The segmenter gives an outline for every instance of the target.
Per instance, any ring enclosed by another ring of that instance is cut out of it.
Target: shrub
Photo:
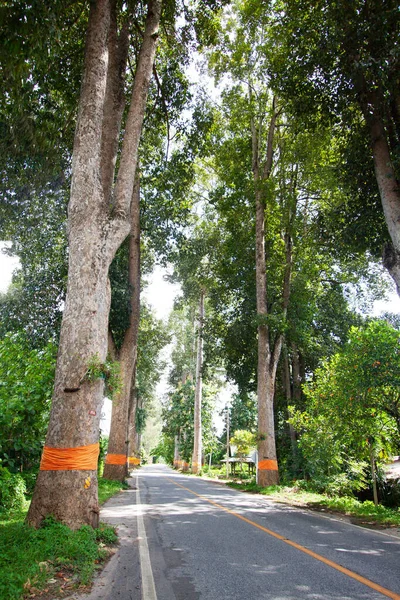
[[[26,489],[26,493],[28,496],[32,496],[35,486],[38,472],[28,472],[22,471],[21,475],[25,483]]]
[[[25,501],[26,486],[23,478],[18,474],[11,474],[7,468],[0,466],[0,509],[5,510],[15,509],[15,510],[23,508]]]
[[[389,507],[395,508],[400,506],[400,478],[394,479],[388,479],[386,478],[379,482],[378,493],[381,502],[384,506]]]

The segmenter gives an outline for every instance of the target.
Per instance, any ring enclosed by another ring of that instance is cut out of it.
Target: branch
[[[259,177],[259,160],[258,145],[258,141],[257,132],[253,116],[251,116],[251,120],[250,125],[251,125],[252,147],[252,168],[255,181],[257,181]],[[249,99],[251,104],[252,98],[252,89],[249,84]]]
[[[161,0],[149,0],[144,37],[139,56],[132,93],[130,107],[127,120],[124,140],[122,148],[119,170],[115,188],[114,216],[118,219],[128,220],[138,157],[138,151],[146,105],[155,56],[158,37],[158,32],[161,13]]]
[[[119,38],[117,32],[116,3],[112,1],[108,48],[109,56],[106,93],[105,97],[102,136],[101,161],[101,175],[105,207],[108,208],[112,199],[112,187],[119,144],[119,137],[125,102],[124,86],[129,44],[129,31],[127,22],[122,28]]]
[[[270,177],[272,171],[273,151],[273,143],[277,119],[281,111],[276,111],[276,98],[274,97],[272,106],[273,112],[269,128],[267,142],[267,150],[266,157],[263,170],[263,179],[266,180]]]

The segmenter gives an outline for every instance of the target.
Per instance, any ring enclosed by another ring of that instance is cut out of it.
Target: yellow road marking
[[[209,499],[178,483],[174,480],[168,477],[165,478],[176,485],[220,509],[265,532],[273,537],[282,541],[321,562],[352,578],[387,597],[393,600],[400,600],[400,595],[379,585],[368,579],[363,577],[352,571],[322,556],[295,542],[288,539],[273,531],[268,529],[245,517]]]

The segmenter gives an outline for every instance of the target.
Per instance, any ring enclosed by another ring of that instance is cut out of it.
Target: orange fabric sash
[[[97,464],[99,452],[99,443],[89,444],[91,445],[69,448],[54,448],[45,446],[43,450],[40,466],[40,470],[48,471],[69,470],[97,470]]]
[[[276,460],[270,459],[266,459],[258,462],[258,470],[272,470],[277,471],[278,469],[278,465]]]
[[[124,465],[127,463],[127,459],[126,455],[120,454],[107,454],[105,463],[107,464],[116,465]]]

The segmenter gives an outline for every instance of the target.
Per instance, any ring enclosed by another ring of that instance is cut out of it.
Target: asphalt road
[[[118,525],[122,541],[120,550],[110,562],[89,596],[79,598],[93,600],[363,600],[400,599],[400,537],[384,532],[376,532],[316,513],[271,502],[261,497],[234,491],[221,485],[182,475],[164,466],[155,465],[141,468],[131,482],[137,489],[129,490],[111,501],[104,510],[102,519]]]

